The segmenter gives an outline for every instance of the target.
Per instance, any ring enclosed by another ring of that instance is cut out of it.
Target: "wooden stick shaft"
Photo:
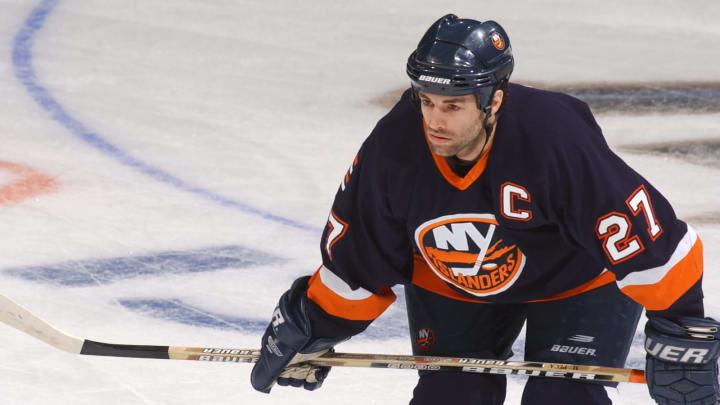
[[[587,380],[621,382],[646,383],[643,370],[569,364],[469,358],[374,354],[346,353],[327,353],[320,357],[309,361],[309,363],[325,366],[406,369],[421,370],[447,370],[495,374],[513,374]],[[183,347],[169,347],[169,358],[179,360],[191,360],[221,362],[255,362],[259,356],[259,351],[250,349]]]
[[[465,358],[375,354],[341,353],[327,353],[308,362],[313,364],[325,366],[403,369],[418,370],[456,371],[495,374],[511,374],[597,381],[645,383],[643,370],[568,364]],[[0,321],[17,329],[58,349],[77,354],[119,357],[146,358],[203,361],[225,363],[255,363],[260,355],[259,350],[251,349],[167,346],[115,344],[99,342],[75,337],[61,331],[6,297],[0,295]]]

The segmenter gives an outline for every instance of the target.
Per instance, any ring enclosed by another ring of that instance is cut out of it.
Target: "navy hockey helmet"
[[[415,98],[418,91],[434,94],[453,96],[475,94],[477,98],[478,108],[487,113],[496,90],[509,80],[514,64],[509,38],[503,28],[494,21],[482,22],[470,19],[459,19],[456,15],[448,14],[435,22],[427,31],[420,41],[415,51],[409,56],[407,64],[407,73],[410,78]]]

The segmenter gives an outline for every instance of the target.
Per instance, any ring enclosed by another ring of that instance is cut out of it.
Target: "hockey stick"
[[[315,365],[331,366],[454,371],[495,374],[512,374],[584,380],[645,383],[645,379],[643,370],[568,364],[465,358],[372,354],[328,353],[309,362]],[[5,323],[58,349],[75,354],[122,357],[245,363],[255,363],[259,356],[259,350],[247,349],[113,344],[104,343],[75,337],[62,332],[3,295],[0,295],[0,321]]]

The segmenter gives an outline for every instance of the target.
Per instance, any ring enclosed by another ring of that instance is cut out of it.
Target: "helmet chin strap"
[[[497,124],[501,114],[502,114],[503,110],[504,103],[500,105],[500,106],[494,115],[495,117],[493,124],[488,124],[488,121],[491,115],[492,109],[492,103],[485,108],[481,108],[485,114],[482,124],[483,130],[485,131],[486,137],[483,146],[477,159],[483,156],[491,135],[493,129]],[[504,91],[504,97],[507,97],[507,91]],[[492,94],[493,94],[498,90],[494,90]],[[478,98],[478,104],[480,104],[480,100]],[[502,86],[498,86],[499,89]]]
[[[483,119],[482,126],[486,136],[484,141],[483,146],[476,160],[480,159],[483,155],[488,144],[493,129],[496,124],[499,117],[500,111],[495,114],[495,121],[491,124],[488,123],[491,114],[488,111]],[[491,107],[487,109],[491,112]]]

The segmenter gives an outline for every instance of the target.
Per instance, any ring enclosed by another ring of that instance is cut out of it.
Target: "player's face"
[[[485,144],[485,133],[482,123],[485,114],[478,109],[475,95],[455,96],[445,96],[419,92],[422,113],[427,129],[427,136],[432,153],[445,157],[456,156],[461,159],[470,161],[478,158]]]

